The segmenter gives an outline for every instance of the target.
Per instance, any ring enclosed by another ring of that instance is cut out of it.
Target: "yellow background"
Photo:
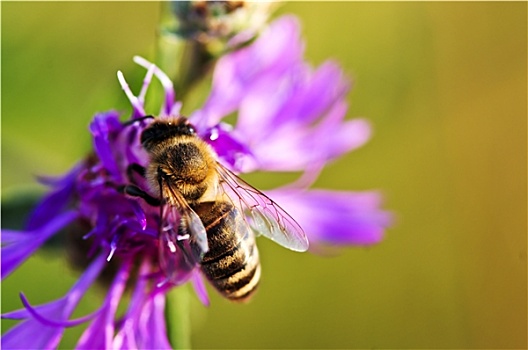
[[[348,117],[365,116],[373,123],[374,135],[368,145],[328,166],[316,183],[317,187],[352,190],[381,189],[385,195],[387,207],[397,215],[397,222],[378,247],[346,249],[333,258],[293,253],[259,239],[264,275],[259,293],[250,305],[233,305],[212,294],[212,307],[204,308],[191,296],[192,345],[197,348],[527,348],[526,143],[527,115],[527,3],[459,3],[311,2],[285,4],[277,12],[298,14],[307,44],[306,59],[317,65],[329,57],[338,60],[355,82]],[[2,3],[2,11],[2,197],[5,202],[21,190],[34,187],[34,174],[62,174],[91,148],[87,126],[94,112],[116,108],[126,112],[131,111],[115,77],[120,68],[137,91],[144,71],[132,63],[133,55],[153,56],[160,5],[155,3]],[[19,308],[18,292],[23,290],[34,305],[63,295],[76,278],[56,251],[38,254],[2,284],[2,311]],[[101,301],[100,289],[88,295],[78,314],[86,313]],[[82,329],[68,330],[61,347],[72,348]],[[273,183],[259,177],[255,179],[265,188]],[[10,327],[14,322],[3,322],[3,327]]]

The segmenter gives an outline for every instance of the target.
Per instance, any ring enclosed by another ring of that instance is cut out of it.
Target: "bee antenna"
[[[160,113],[160,115],[170,115],[172,111],[174,106],[175,94],[174,87],[170,78],[164,73],[154,64],[139,56],[134,56],[134,62],[143,67],[147,69],[153,69],[153,73],[159,80],[162,85],[165,92],[165,101]]]
[[[136,123],[141,122],[148,119],[155,119],[155,117],[151,115],[147,115],[147,116],[138,117],[134,119],[132,119],[123,123],[124,126],[128,126],[133,125]]]
[[[135,96],[133,94],[121,71],[117,72],[118,81],[119,81],[122,88],[133,107],[134,111],[133,114],[133,118],[135,118],[139,116],[143,116],[146,114],[144,110],[143,106],[140,100]]]

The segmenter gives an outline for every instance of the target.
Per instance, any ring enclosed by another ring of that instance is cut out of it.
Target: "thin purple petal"
[[[302,171],[308,168],[321,167],[329,161],[365,143],[370,136],[370,129],[365,122],[345,122],[344,118],[347,112],[346,95],[349,89],[349,84],[340,68],[334,62],[326,62],[313,73],[306,65],[300,64],[281,76],[264,78],[248,86],[241,98],[237,124],[234,130],[240,137],[240,141],[246,144],[254,158],[243,158],[244,164],[238,168],[247,171],[259,170],[277,171]]]
[[[126,312],[119,324],[116,335],[113,340],[112,349],[140,349],[136,341],[137,323],[138,316],[141,312],[142,305],[145,299],[147,283],[146,275],[148,274],[149,269],[148,265],[145,261],[140,267],[139,276]]]
[[[41,182],[49,185],[55,187],[55,189],[43,198],[37,206],[33,210],[26,225],[26,230],[29,231],[37,229],[47,224],[50,220],[58,215],[70,201],[72,197],[74,189],[75,181],[77,177],[85,165],[84,162],[81,162],[72,169],[72,170],[62,177],[56,179],[40,178]]]
[[[85,330],[76,346],[76,349],[107,349],[111,348],[114,334],[114,321],[117,308],[123,292],[125,288],[129,273],[130,268],[130,264],[124,264],[119,271],[114,280],[107,295],[103,309],[92,322],[89,327]]]
[[[343,122],[339,126],[332,130],[332,137],[328,137],[324,145],[325,153],[325,160],[328,161],[337,158],[350,151],[362,146],[370,139],[371,133],[371,127],[369,122],[364,119],[355,119]]]
[[[247,146],[238,140],[227,125],[223,124],[218,124],[218,125],[205,131],[201,136],[205,141],[211,145],[221,160],[225,163],[229,164],[231,168],[237,171],[241,171],[243,167],[244,162],[252,158],[251,153]]]
[[[160,69],[156,66],[139,56],[134,56],[134,62],[145,68],[149,70],[153,68],[153,72],[156,76],[162,85],[165,93],[164,103],[160,111],[160,115],[171,115],[175,108],[175,95],[174,88],[172,82],[168,76]]]
[[[1,337],[1,345],[3,349],[56,349],[60,341],[64,329],[62,328],[50,326],[46,326],[35,320],[28,320],[16,326]],[[55,312],[60,312],[60,309]]]
[[[121,86],[133,108],[132,118],[137,118],[145,115],[144,105],[142,101],[132,93],[130,87],[126,81],[122,72],[118,70],[117,74],[118,80]],[[147,72],[147,76],[149,75]]]
[[[100,311],[100,309],[92,313],[82,317],[72,320],[65,321],[61,320],[57,321],[52,319],[50,319],[45,316],[41,315],[39,310],[31,305],[28,300],[23,293],[20,293],[20,297],[25,309],[33,318],[37,320],[41,323],[45,325],[57,327],[72,327],[86,322],[94,318]],[[27,312],[26,317],[22,317],[22,313],[14,311],[16,312],[9,313],[2,315],[2,318],[15,319],[27,318]],[[17,316],[19,317],[12,317]]]
[[[2,335],[1,344],[4,349],[55,349],[60,341],[65,328],[43,323],[37,319],[32,317],[32,312],[26,309],[9,313],[1,317],[6,318],[9,316],[19,318],[27,318]],[[88,288],[94,281],[99,274],[104,264],[103,256],[99,256],[88,268],[78,281],[70,290],[65,297],[49,303],[35,307],[32,310],[47,319],[54,320],[58,323],[68,320],[80,300]]]
[[[200,301],[203,305],[208,306],[210,305],[210,302],[208,294],[202,277],[199,271],[200,270],[195,270],[191,277],[191,279],[192,285],[197,296]]]
[[[137,338],[137,342],[141,349],[172,349],[167,337],[165,317],[165,295],[162,293],[156,293],[151,297],[149,298],[143,307],[139,321]]]
[[[304,45],[300,38],[298,21],[292,16],[284,16],[271,24],[252,45],[222,57],[218,62],[214,72],[212,91],[202,110],[191,117],[191,121],[199,128],[209,127],[217,124],[221,118],[235,110],[244,94],[251,84],[258,83],[259,79],[277,76],[291,68],[293,64],[300,61],[304,50]]]
[[[270,77],[248,87],[244,93],[240,106],[240,111],[236,128],[245,134],[252,133],[251,138],[256,137],[267,138],[267,131],[271,131],[277,127],[293,123],[299,127],[306,127],[319,121],[334,104],[345,100],[350,84],[337,64],[330,61],[324,63],[313,72],[306,64],[300,64],[296,67],[292,67],[288,73],[278,77]]]
[[[1,278],[3,279],[7,276],[23,262],[48,239],[55,234],[78,217],[78,214],[72,211],[68,211],[55,218],[45,226],[39,229],[31,231],[21,231],[5,230],[2,232],[1,265]]]
[[[349,81],[345,78],[342,70],[335,62],[327,61],[317,68],[311,75],[307,81],[302,84],[295,96],[297,100],[290,104],[292,109],[283,111],[282,115],[287,115],[291,114],[294,118],[298,118],[300,122],[307,123],[311,123],[316,122],[319,117],[327,112],[331,106],[340,101],[345,99],[350,87]]]
[[[149,265],[145,263],[140,267],[139,277],[130,301],[129,307],[121,322],[115,338],[113,340],[112,348],[117,349],[170,349],[171,347],[166,335],[165,316],[165,289],[158,289],[153,292],[148,292],[147,288],[148,282],[146,276],[149,271]]]
[[[117,112],[111,111],[104,113],[100,113],[95,116],[93,121],[90,126],[90,130],[93,136],[95,152],[105,168],[113,177],[119,183],[122,179],[122,175],[118,166],[117,160],[115,158],[112,143],[116,133],[122,129],[122,125],[119,121],[119,116]]]
[[[292,215],[305,230],[311,244],[348,245],[371,245],[380,242],[387,227],[391,225],[393,218],[391,214],[381,210],[382,196],[376,192],[345,192],[318,190],[275,190],[269,192],[270,197],[279,203],[286,211]]]

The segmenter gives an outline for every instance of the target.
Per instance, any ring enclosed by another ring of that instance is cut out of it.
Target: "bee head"
[[[141,145],[148,151],[152,150],[158,144],[174,137],[189,136],[195,135],[195,128],[190,124],[186,118],[182,117],[176,117],[178,118],[165,119],[161,120],[161,119],[156,120],[149,125],[146,129],[144,129],[141,135]]]

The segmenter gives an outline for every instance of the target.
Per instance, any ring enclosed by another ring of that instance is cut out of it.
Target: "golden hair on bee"
[[[192,203],[197,201],[204,196],[209,188],[214,189],[217,181],[216,170],[217,162],[213,151],[210,146],[197,136],[193,127],[183,116],[165,119],[158,119],[151,123],[143,132],[141,136],[141,143],[150,156],[150,162],[146,170],[147,181],[153,193],[160,193],[164,198],[171,199],[172,195],[159,188],[160,179],[169,183],[183,196],[186,201]]]
[[[144,173],[153,196],[159,197],[160,212],[159,235],[160,261],[169,281],[177,279],[177,269],[170,259],[177,259],[177,246],[183,252],[186,261],[184,265],[190,270],[199,265],[202,273],[221,295],[233,301],[248,301],[258,287],[261,271],[259,255],[255,240],[255,231],[292,250],[303,251],[308,248],[308,242],[300,226],[279,206],[264,194],[247,183],[218,162],[216,153],[207,143],[197,136],[194,128],[183,116],[154,120],[141,134],[141,143],[151,158]],[[133,191],[129,188],[129,192],[142,193],[138,190]]]

